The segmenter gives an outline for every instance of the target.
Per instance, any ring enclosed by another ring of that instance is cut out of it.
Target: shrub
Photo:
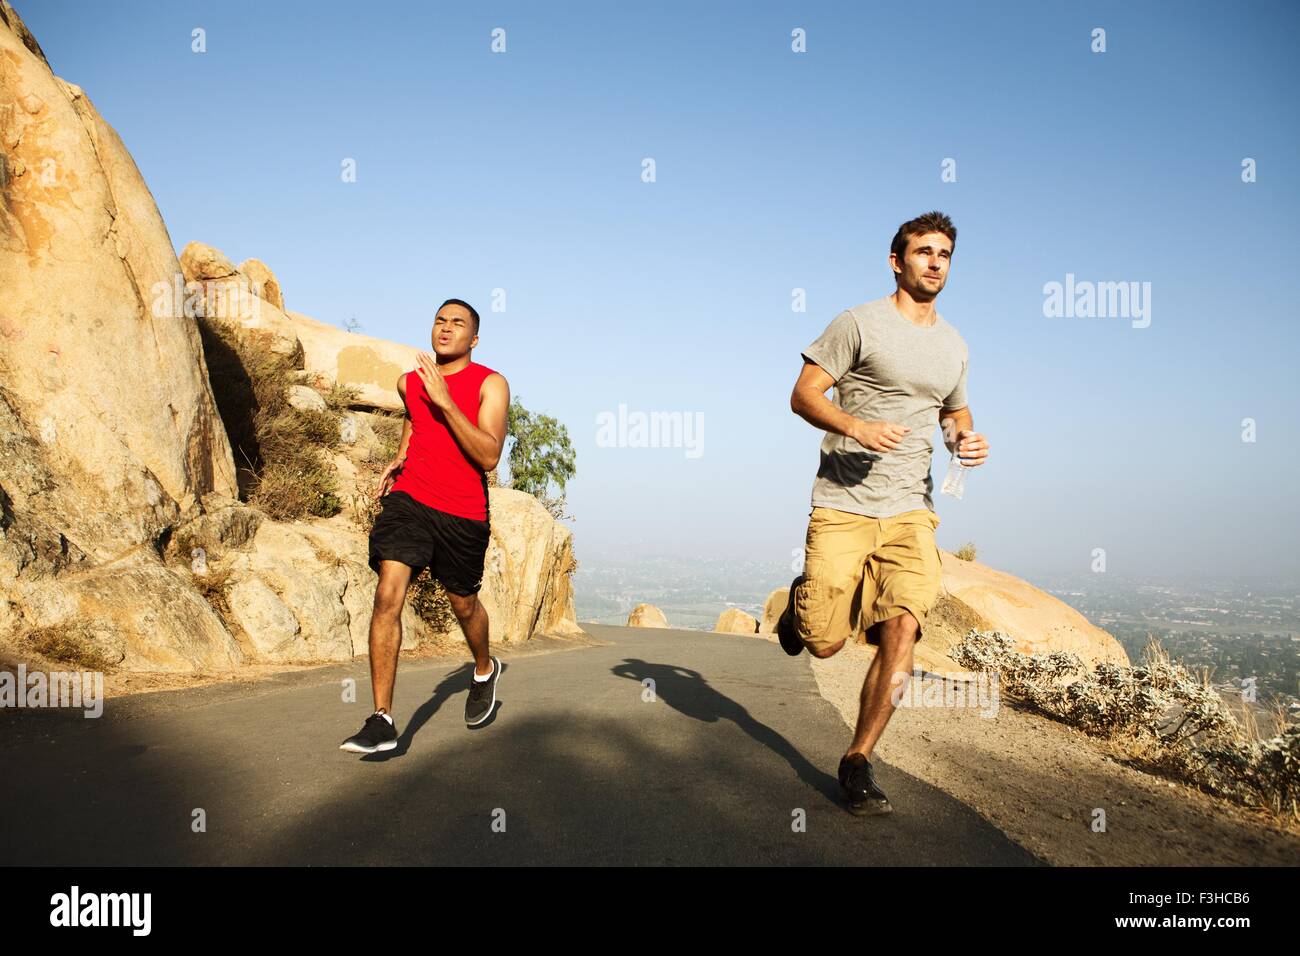
[[[1150,642],[1139,665],[1125,667],[1103,661],[1090,670],[1078,655],[1062,651],[1041,655],[1020,654],[1007,634],[972,630],[949,654],[961,666],[997,674],[1002,691],[1035,711],[1091,734],[1117,742],[1138,765],[1235,801],[1296,817],[1300,795],[1300,725],[1291,724],[1267,740],[1252,740],[1210,683],[1208,673],[1194,674],[1167,654],[1156,640]]]

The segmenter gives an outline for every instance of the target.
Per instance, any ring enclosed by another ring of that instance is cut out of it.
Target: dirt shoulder
[[[1189,787],[1122,765],[1104,742],[1001,700],[994,716],[982,716],[976,707],[899,707],[877,747],[875,757],[942,790],[972,807],[1015,841],[1054,865],[1213,866],[1300,865],[1300,828],[1279,826],[1260,812],[1249,810]],[[829,660],[808,659],[822,696],[836,707],[850,729],[855,724],[862,681],[875,649],[852,642]],[[1093,832],[1097,808],[1105,812],[1105,832]]]

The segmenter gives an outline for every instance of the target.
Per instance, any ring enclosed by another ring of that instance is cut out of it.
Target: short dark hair
[[[455,304],[464,308],[469,312],[473,319],[475,327],[474,331],[477,335],[480,325],[480,318],[478,313],[470,304],[459,298],[447,298],[438,308],[435,312],[435,316],[444,307],[448,304]]]
[[[957,230],[949,216],[936,210],[924,214],[902,224],[898,229],[891,243],[891,253],[903,259],[910,237],[935,232],[943,233],[952,241],[954,253],[957,234]]]

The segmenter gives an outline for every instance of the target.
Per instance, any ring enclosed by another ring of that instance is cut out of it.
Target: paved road
[[[849,732],[818,692],[806,659],[791,660],[773,643],[748,637],[586,625],[594,644],[506,658],[494,717],[473,731],[462,722],[470,666],[425,661],[402,665],[394,708],[402,735],[396,751],[361,757],[336,750],[369,714],[369,684],[365,661],[264,685],[205,688],[110,702],[99,720],[35,711],[0,714],[0,862],[30,864],[629,864],[1033,865],[1039,861],[962,804],[926,784],[881,763],[877,776],[896,809],[886,818],[854,818],[840,806],[834,773]],[[359,703],[342,703],[340,676],[357,677]],[[191,828],[196,807],[206,814],[206,833]],[[654,681],[654,701],[646,700],[646,678]]]

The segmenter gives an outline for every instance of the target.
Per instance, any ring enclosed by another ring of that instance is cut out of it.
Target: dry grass
[[[455,623],[455,618],[442,585],[431,577],[429,570],[425,569],[411,584],[407,595],[416,614],[429,625],[437,634],[450,632]]]
[[[46,627],[32,630],[26,636],[26,642],[34,652],[51,661],[72,665],[80,670],[104,672],[113,668],[117,662],[111,660],[92,644],[87,635],[74,628],[62,627]]]
[[[356,387],[333,382],[323,396],[327,407],[332,411],[340,414],[350,410],[355,403],[359,400],[360,392]]]
[[[287,396],[299,356],[282,356],[272,351],[273,338],[265,333],[249,330],[237,336],[220,323],[200,323],[211,387],[235,453],[241,497],[277,520],[293,520],[307,516],[330,517],[343,508],[334,467],[320,453],[338,447],[341,412],[335,408],[305,412],[290,405]],[[330,394],[337,403],[339,392],[333,388]]]
[[[954,556],[963,561],[972,561],[976,560],[977,551],[973,542],[967,542],[954,552]]]
[[[1042,655],[1020,654],[1005,633],[973,630],[949,654],[962,666],[997,674],[1002,692],[1037,712],[1107,740],[1115,751],[1139,768],[1194,785],[1203,790],[1295,822],[1300,819],[1300,724],[1287,723],[1285,712],[1278,706],[1277,734],[1261,740],[1254,716],[1240,723],[1211,684],[1208,672],[1193,673],[1171,656],[1152,638],[1139,665],[1128,667],[1102,662],[1091,669],[1075,654],[1060,652]]]
[[[398,413],[378,410],[371,413],[371,427],[380,443],[380,449],[377,456],[377,460],[381,468],[396,457],[397,451],[400,444],[404,421],[404,415]]]
[[[193,573],[190,580],[192,584],[224,621],[229,622],[232,618],[226,590],[230,582],[231,574],[230,569],[219,569],[209,565],[204,574]]]

